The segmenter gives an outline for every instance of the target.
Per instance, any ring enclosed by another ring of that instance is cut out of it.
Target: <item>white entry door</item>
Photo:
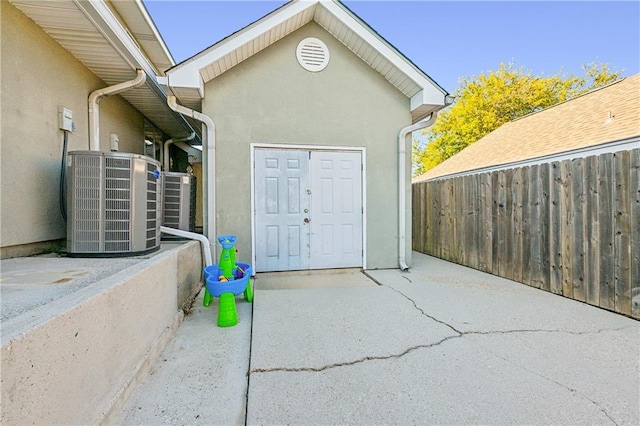
[[[362,266],[362,215],[362,157],[360,152],[349,152],[255,149],[255,186],[256,272],[355,267]]]
[[[362,169],[361,154],[357,152],[328,152],[319,151],[311,153],[311,233],[311,269],[350,267],[362,266],[362,197],[361,193],[362,181]]]

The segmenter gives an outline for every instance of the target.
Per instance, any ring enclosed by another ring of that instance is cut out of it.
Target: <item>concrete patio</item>
[[[123,410],[107,420],[114,424],[383,424],[640,424],[639,360],[640,325],[638,321],[474,270],[415,253],[413,268],[407,274],[394,270],[367,271],[366,275],[347,273],[322,275],[330,286],[322,286],[316,281],[305,289],[305,282],[318,279],[316,275],[284,278],[282,287],[277,287],[277,275],[257,275],[254,305],[238,300],[239,325],[227,329],[216,327],[217,301],[208,308],[202,307],[202,293],[152,371],[136,388]]]

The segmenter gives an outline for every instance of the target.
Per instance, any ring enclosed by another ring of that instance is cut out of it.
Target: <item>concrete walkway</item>
[[[349,284],[349,275],[334,276],[330,287],[261,290],[258,276],[251,325],[251,306],[238,300],[240,325],[227,329],[216,328],[217,302],[209,308],[202,308],[200,299],[192,315],[188,316],[151,376],[137,388],[117,424],[381,424],[640,424],[640,322],[552,294],[423,255],[414,252],[414,266],[408,274],[395,270],[369,271],[366,275],[380,285]]]

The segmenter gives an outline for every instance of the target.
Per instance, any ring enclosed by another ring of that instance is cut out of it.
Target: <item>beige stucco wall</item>
[[[216,172],[218,234],[238,234],[239,259],[250,259],[250,213],[250,143],[261,143],[366,147],[367,268],[396,268],[398,256],[397,136],[400,129],[410,123],[409,99],[318,25],[311,23],[206,84],[202,111],[214,119],[217,131]],[[300,40],[308,36],[318,37],[327,44],[331,54],[329,66],[320,73],[307,72],[297,63],[295,49]]]
[[[1,152],[1,206],[0,244],[4,253],[8,247],[65,238],[66,228],[59,209],[58,191],[63,138],[63,132],[58,129],[58,105],[72,110],[76,129],[69,137],[68,151],[88,149],[88,113],[87,100],[91,91],[107,85],[10,3],[0,0],[2,57],[0,76],[0,97],[1,119],[0,142]],[[118,133],[121,152],[143,153],[144,135],[142,115],[120,96],[103,98],[100,103],[100,127],[101,149],[109,150],[109,133]]]

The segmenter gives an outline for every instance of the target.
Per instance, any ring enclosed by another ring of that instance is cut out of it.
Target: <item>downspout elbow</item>
[[[184,142],[189,141],[194,139],[196,134],[195,132],[191,132],[189,136],[183,138],[175,139],[170,139],[165,141],[163,151],[163,157],[164,171],[169,171],[170,162],[169,159],[169,146],[174,143],[179,142]]]
[[[163,159],[164,171],[167,172],[169,171],[169,162],[170,164],[169,157],[169,147],[174,141],[173,139],[169,139],[164,143],[163,148]]]
[[[408,135],[415,131],[429,127],[437,120],[437,111],[434,111],[426,118],[414,124],[407,126],[400,130],[398,137],[398,151],[399,155],[398,166],[398,191],[399,201],[398,205],[399,221],[398,219],[399,227],[399,254],[398,263],[401,271],[407,271],[409,267],[406,262],[406,192],[406,162],[405,158],[407,150],[406,147],[406,139]]]
[[[168,227],[160,226],[160,231],[168,234],[181,237],[199,241],[201,243],[205,264],[205,266],[209,266],[213,264],[213,260],[211,252],[211,245],[209,239],[203,235],[199,234]]]
[[[142,86],[146,81],[146,74],[142,69],[137,69],[137,75],[135,79],[127,81],[114,85],[96,90],[91,93],[88,98],[90,150],[95,151],[100,151],[99,128],[99,103],[102,97],[117,94],[133,88]]]

